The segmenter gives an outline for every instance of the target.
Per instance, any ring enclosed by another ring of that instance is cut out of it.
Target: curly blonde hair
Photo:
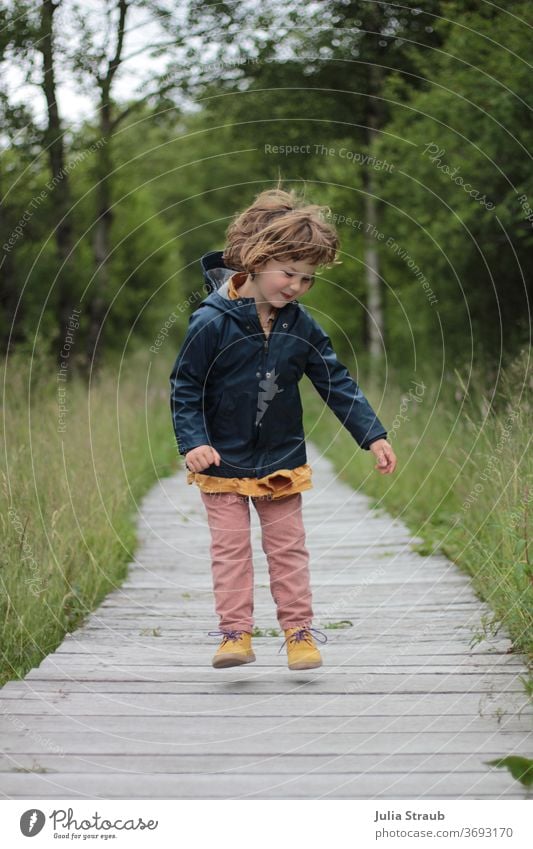
[[[279,183],[277,188],[263,191],[257,195],[253,203],[241,213],[237,214],[226,230],[226,245],[223,255],[224,262],[230,268],[251,273],[271,259],[282,261],[306,261],[315,266],[328,266],[337,265],[336,256],[340,243],[336,230],[325,218],[326,213],[331,213],[330,207],[307,203],[303,197],[299,197],[293,190],[283,191]]]

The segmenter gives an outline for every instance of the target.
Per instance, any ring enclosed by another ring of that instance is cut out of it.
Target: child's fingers
[[[199,473],[203,471],[214,463],[220,466],[220,456],[217,451],[210,446],[205,445],[192,450],[187,456],[185,466],[191,471]]]
[[[379,468],[380,467],[382,467],[388,464],[389,459],[387,455],[386,451],[383,447],[379,451],[377,459]]]
[[[391,448],[385,445],[381,450],[378,460],[378,465],[375,467],[383,474],[385,474],[394,471],[395,465],[395,458]]]
[[[388,447],[385,445],[379,447],[376,457],[377,463],[375,467],[380,473],[385,474],[390,468],[391,462],[391,458],[389,450],[388,452]]]

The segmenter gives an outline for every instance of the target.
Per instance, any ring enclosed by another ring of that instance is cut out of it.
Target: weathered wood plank
[[[323,755],[285,754],[265,758],[250,754],[193,754],[124,755],[116,754],[64,755],[46,753],[37,756],[20,753],[13,755],[0,755],[0,773],[44,772],[70,774],[74,773],[127,772],[158,774],[200,774],[216,772],[227,774],[251,774],[274,770],[279,774],[305,774],[312,772],[323,774],[347,774],[367,772],[391,774],[418,772],[427,776],[460,772],[484,774],[486,769],[478,755],[449,754],[436,752],[429,755],[399,753],[392,755],[362,754]],[[499,751],[489,754],[483,754],[483,758],[498,757]]]
[[[413,773],[402,775],[368,772],[327,775],[305,774],[290,776],[270,771],[260,775],[254,774],[236,776],[226,773],[156,775],[143,772],[116,775],[102,774],[4,774],[0,787],[6,796],[13,798],[79,798],[84,797],[118,799],[129,798],[230,799],[304,799],[308,798],[353,799],[379,799],[506,798],[524,799],[525,793],[511,778],[495,770],[484,774],[474,773],[433,774]]]
[[[496,728],[502,716],[513,716],[528,727],[533,711],[524,694],[509,692],[485,694],[465,693],[455,695],[453,700],[446,694],[431,693],[421,694],[394,694],[394,700],[387,694],[335,694],[326,698],[312,692],[283,695],[284,716],[304,716],[309,713],[337,716],[371,716],[379,718],[393,716],[435,717],[458,716],[465,717],[465,727],[479,716],[491,717]],[[91,682],[89,690],[86,683],[64,681],[59,688],[47,682],[37,681],[26,692],[24,702],[38,701],[58,706],[59,712],[69,713],[68,706],[72,698],[80,699],[85,713],[89,694],[92,706],[99,699],[138,706],[141,711],[160,704],[162,712],[170,708],[175,713],[185,715],[213,714],[221,717],[279,715],[280,706],[277,695],[257,698],[254,694],[228,693],[226,689],[214,695],[204,694],[200,701],[196,695],[183,695],[176,699],[176,685],[172,683],[159,685],[142,682]],[[2,705],[2,712],[10,712],[11,700],[8,693]],[[19,692],[11,690],[12,695]]]
[[[489,734],[492,718],[476,718],[466,725],[463,717],[440,718],[400,717],[380,718],[379,722],[373,716],[331,717],[322,718],[314,714],[292,717],[248,717],[244,723],[241,717],[227,717],[221,730],[217,715],[190,717],[166,715],[159,710],[156,716],[148,712],[134,716],[124,715],[124,708],[119,714],[87,714],[87,703],[85,713],[62,715],[62,733],[81,733],[88,731],[116,735],[128,734],[142,738],[146,734],[171,735],[188,747],[194,738],[194,745],[202,746],[214,739],[245,741],[251,737],[268,736],[268,732],[277,735],[291,735],[295,737],[303,733],[302,720],[312,719],[313,734],[322,735],[344,733],[365,738],[372,734],[375,738],[389,732],[392,739],[399,740],[399,736],[428,736],[435,744],[441,739],[460,737],[462,742],[467,738],[474,752],[489,739],[488,744],[494,746]],[[57,732],[57,721],[59,713],[57,709],[53,712],[37,712],[20,717],[20,722],[14,723],[11,715],[0,718],[2,732],[14,740],[16,731],[25,736],[34,732],[52,735]],[[512,726],[502,718],[498,728],[498,741],[520,730],[524,736],[530,732],[525,722]]]
[[[68,722],[73,721],[89,725],[93,717],[97,726],[103,719],[128,723],[140,718],[144,722],[157,722],[159,728],[172,721],[172,731],[176,730],[175,720],[179,717],[179,731],[183,734],[194,733],[201,734],[203,729],[217,724],[220,715],[214,711],[210,713],[187,714],[175,709],[175,700],[166,696],[150,697],[142,701],[143,697],[135,696],[107,697],[93,696],[91,700],[91,714],[87,714],[87,698],[80,695],[72,695],[67,699],[51,701],[25,700],[10,704],[4,715],[6,732],[49,725],[52,729],[59,714]],[[246,729],[247,733],[266,733],[274,727],[298,727],[304,719],[311,718],[314,732],[331,732],[342,727],[346,731],[354,730],[366,733],[378,733],[387,729],[391,731],[420,731],[438,730],[443,732],[478,731],[483,733],[494,729],[494,716],[473,715],[466,723],[465,716],[456,714],[384,716],[373,714],[354,714],[329,711],[319,715],[311,706],[307,711],[293,714],[287,713],[281,718],[272,707],[265,706],[261,712],[258,708],[243,719],[243,714],[236,716],[225,715],[224,728],[226,732]],[[533,714],[507,715],[503,711],[499,717],[498,727],[503,730],[528,732]]]
[[[351,652],[343,658],[339,668],[351,674],[374,674],[378,671],[384,674],[396,674],[400,672],[406,675],[421,674],[446,674],[459,673],[484,675],[489,671],[497,671],[501,674],[514,675],[522,672],[522,666],[516,658],[502,658],[496,663],[492,657],[476,656],[476,662],[466,663],[462,657],[459,663],[452,658],[430,655],[415,662],[413,658],[402,657],[403,662],[389,664],[388,655],[383,655],[382,659],[376,657],[374,663],[368,663],[371,658],[355,657]],[[177,665],[183,673],[197,672],[197,664],[204,658],[204,653],[197,653],[195,660],[175,660],[176,648],[169,646],[165,648],[140,650],[136,648],[137,655],[133,661],[135,665],[146,665],[149,661],[152,666],[165,666],[171,664],[174,669]],[[112,654],[100,649],[92,650],[78,650],[71,653],[61,652],[62,657],[68,659],[68,663],[75,666],[86,663],[92,658],[99,662],[114,663],[131,663],[131,647],[126,646]],[[265,657],[261,665],[256,662],[255,666],[279,668],[277,664],[268,663]]]
[[[501,729],[494,733],[465,731],[461,732],[385,732],[373,734],[355,732],[335,731],[320,732],[279,730],[276,734],[247,734],[245,728],[233,737],[224,733],[222,728],[205,733],[202,738],[164,734],[159,729],[125,732],[100,731],[93,726],[75,731],[70,730],[67,738],[57,723],[54,732],[48,729],[40,731],[37,727],[12,731],[4,749],[4,754],[29,753],[40,754],[52,751],[79,755],[84,753],[153,754],[173,752],[178,753],[231,754],[238,748],[242,752],[269,755],[294,753],[342,755],[349,752],[384,755],[412,753],[431,755],[435,752],[460,753],[464,751],[484,757],[498,749],[508,754],[519,754],[528,742],[529,732],[512,732]],[[179,728],[179,719],[175,719],[175,729]]]
[[[102,667],[68,670],[64,669],[44,671],[34,670],[27,676],[29,680],[53,681],[58,682],[69,680],[84,682],[103,681],[130,681],[157,683],[173,682],[179,694],[193,693],[216,694],[222,684],[237,686],[237,681],[241,683],[241,691],[245,685],[247,694],[276,694],[282,696],[288,691],[295,690],[301,692],[308,688],[317,693],[333,695],[346,692],[355,692],[394,695],[398,693],[424,693],[428,691],[451,695],[467,691],[479,694],[499,691],[523,693],[523,686],[518,677],[493,675],[488,676],[464,675],[456,676],[410,675],[369,675],[348,677],[341,685],[334,679],[330,681],[327,676],[313,677],[310,673],[292,672],[290,679],[273,678],[267,679],[259,673],[254,675],[251,669],[244,670],[237,680],[232,670],[216,670],[220,673],[216,680],[203,678],[197,673],[189,677],[180,672],[180,681],[176,682],[176,669],[164,667],[127,667],[112,665],[106,669],[102,663]]]

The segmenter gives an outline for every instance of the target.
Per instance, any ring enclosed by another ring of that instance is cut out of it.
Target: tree
[[[54,231],[58,271],[57,278],[57,295],[55,299],[57,334],[65,327],[71,311],[72,285],[72,274],[70,260],[73,244],[72,235],[71,196],[68,171],[65,166],[65,154],[62,123],[58,103],[54,30],[54,13],[62,1],[42,0],[39,10],[24,0],[18,0],[11,9],[3,11],[0,63],[15,59],[20,68],[25,68],[25,83],[32,83],[36,79],[45,96],[47,121],[43,129],[38,131],[28,108],[20,105],[11,106],[6,89],[2,94],[3,107],[2,124],[7,133],[16,128],[18,135],[24,135],[23,120],[36,141],[38,136],[41,149],[45,152],[48,158],[54,194],[54,211],[57,216]],[[7,290],[13,293],[13,275],[11,269],[11,257],[6,254],[4,273],[7,277]],[[39,54],[41,58],[41,66],[37,68]],[[60,360],[60,345],[56,356]],[[10,142],[15,143],[13,135]]]
[[[17,242],[18,259],[29,246],[39,255],[39,275],[34,268],[35,284],[25,290],[26,300],[40,296],[50,303],[45,287],[50,279],[56,282],[53,304],[56,311],[55,328],[49,339],[63,338],[71,301],[87,271],[86,238],[76,241],[75,234],[77,226],[72,214],[81,199],[73,197],[72,187],[74,175],[82,177],[86,169],[80,165],[91,148],[95,164],[92,174],[93,186],[84,187],[90,198],[96,197],[96,213],[92,217],[94,263],[96,267],[95,284],[84,297],[88,306],[82,320],[89,318],[86,330],[87,368],[97,365],[96,347],[114,286],[109,258],[113,247],[111,230],[114,182],[112,148],[120,124],[148,103],[161,104],[165,92],[176,88],[175,73],[164,82],[159,71],[151,76],[156,84],[150,89],[150,80],[143,80],[149,91],[136,93],[124,104],[117,103],[112,93],[119,70],[140,51],[126,52],[126,17],[130,10],[144,13],[147,21],[164,21],[168,27],[170,16],[157,2],[130,3],[125,1],[102,4],[106,27],[96,24],[86,5],[73,2],[45,0],[37,6],[23,0],[18,0],[7,10],[1,9],[0,61],[17,68],[25,84],[37,86],[44,92],[46,107],[45,126],[38,128],[28,109],[18,111],[36,130],[37,143],[32,150],[32,162],[27,171],[37,184],[44,180],[46,198],[38,211],[47,213],[55,226],[56,267],[49,269],[48,239],[38,246],[36,220],[14,204],[12,214],[4,202],[0,219],[0,228],[8,237],[21,214],[31,220],[24,230],[25,239]],[[78,145],[86,143],[87,149],[80,147],[71,163],[72,142],[67,143],[60,109],[58,87],[67,80],[77,82],[81,93],[85,93],[87,79],[98,92],[98,131],[87,123],[86,132],[70,134]],[[4,304],[12,305],[17,296],[22,264],[6,254],[3,259]],[[9,119],[16,114],[6,89],[2,101],[4,131],[9,133]],[[165,36],[165,43],[144,42],[140,52],[157,52],[177,42]],[[138,270],[131,278],[129,290],[131,305],[135,302],[134,287],[140,284],[143,295],[145,282]],[[48,159],[50,178],[46,179],[41,164],[42,157]],[[116,40],[110,51],[108,41],[113,41],[113,33]],[[16,144],[11,134],[12,149],[16,151]],[[42,214],[38,225],[46,223]],[[154,268],[159,267],[159,260],[154,259]],[[28,134],[19,130],[20,139]],[[56,356],[62,357],[60,344]],[[71,255],[76,243],[76,258]]]
[[[455,4],[445,4],[443,21],[437,24],[445,38],[444,49],[436,56],[428,56],[425,74],[433,80],[431,89],[404,93],[400,80],[390,77],[386,94],[399,103],[378,143],[378,156],[402,165],[388,176],[379,175],[379,189],[385,203],[384,230],[393,235],[401,251],[383,250],[392,293],[397,296],[400,311],[392,296],[389,305],[389,334],[396,355],[406,362],[413,354],[412,338],[416,339],[418,358],[429,360],[444,357],[453,363],[477,361],[492,375],[531,341],[531,292],[526,270],[533,265],[533,181],[530,158],[533,141],[528,20],[531,16],[530,4],[523,0],[504,8],[470,3],[470,12]],[[428,302],[422,281],[405,265],[408,258],[422,269],[439,301],[435,308]],[[450,26],[460,13],[461,26]],[[407,315],[411,324],[407,334],[404,326]]]
[[[73,72],[81,87],[89,84],[90,89],[98,92],[98,113],[99,135],[94,172],[96,200],[96,213],[92,239],[95,267],[90,303],[90,314],[87,341],[87,359],[92,369],[97,369],[101,358],[103,321],[109,304],[108,296],[110,273],[108,260],[112,243],[114,166],[113,157],[113,142],[121,124],[136,111],[150,104],[154,107],[165,102],[166,94],[179,88],[183,80],[175,67],[162,73],[151,73],[141,86],[147,91],[132,98],[125,104],[116,104],[113,92],[117,77],[125,64],[143,52],[157,57],[170,48],[177,50],[183,41],[183,33],[177,32],[173,14],[158,3],[147,0],[138,4],[122,0],[117,0],[113,7],[107,5],[105,29],[94,27],[83,6],[77,3],[72,4],[72,11],[80,37],[78,42],[71,52],[70,60]],[[146,25],[158,23],[164,39],[158,43],[146,42],[140,49],[128,54],[126,48],[128,34],[127,24],[134,6],[146,13]]]
[[[9,183],[13,169],[12,157],[27,166],[33,157],[33,151],[37,148],[40,137],[40,133],[33,123],[31,116],[24,105],[11,106],[6,91],[0,88],[0,123],[9,146],[0,158],[0,244],[2,248],[2,255],[0,261],[0,338],[3,351],[10,352],[23,338],[20,316],[21,307],[20,303],[19,276],[13,254],[13,249],[17,233],[15,229],[19,225],[20,217],[18,207],[11,196]],[[21,188],[19,184],[17,194],[18,198],[21,194]]]

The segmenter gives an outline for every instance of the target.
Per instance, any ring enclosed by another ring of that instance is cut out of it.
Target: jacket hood
[[[200,262],[204,279],[205,288],[209,294],[217,291],[225,297],[228,297],[227,292],[229,278],[238,270],[229,268],[225,263],[223,257],[223,251],[215,250],[207,253],[202,256]],[[225,285],[225,293],[220,291]]]
[[[255,302],[253,298],[236,300],[232,300],[229,295],[229,280],[233,274],[237,273],[236,269],[229,268],[225,263],[223,257],[223,251],[215,250],[202,255],[200,262],[204,280],[204,286],[208,294],[199,306],[211,306],[222,312],[231,312],[239,321],[245,320],[253,304],[255,310]],[[236,309],[244,303],[245,309]]]

